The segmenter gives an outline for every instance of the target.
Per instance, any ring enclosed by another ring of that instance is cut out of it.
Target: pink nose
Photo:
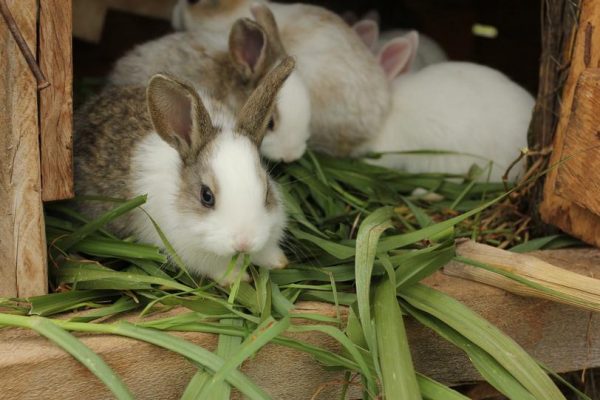
[[[234,247],[235,250],[240,253],[245,253],[249,251],[251,247],[251,243],[248,239],[242,238],[244,239],[239,239],[235,242]]]

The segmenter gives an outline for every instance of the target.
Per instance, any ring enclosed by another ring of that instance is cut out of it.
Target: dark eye
[[[188,4],[193,5],[198,3],[200,1],[198,0],[187,0],[188,2]]]
[[[267,129],[271,131],[274,129],[274,125],[275,125],[273,117],[272,119],[271,117],[268,123],[267,128]]]
[[[202,185],[201,190],[201,199],[202,205],[208,208],[213,208],[215,204],[215,197],[213,193],[209,187],[204,185]]]

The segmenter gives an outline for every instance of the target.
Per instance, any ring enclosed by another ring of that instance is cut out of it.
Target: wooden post
[[[582,0],[577,27],[569,43],[565,48],[569,63],[568,74],[561,91],[556,94],[560,100],[561,107],[555,110],[559,115],[553,145],[553,151],[550,161],[551,169],[548,174],[544,188],[544,197],[540,210],[543,220],[548,222],[589,243],[600,245],[600,210],[591,197],[597,197],[597,183],[594,175],[589,175],[598,165],[600,158],[600,143],[595,115],[599,111],[592,107],[600,102],[600,92],[597,88],[600,77],[596,69],[600,64],[600,52],[598,48],[600,41],[600,2],[592,0]]]
[[[528,142],[529,148],[538,154],[529,157],[529,166],[538,165],[538,172],[543,171],[548,165],[550,155],[548,151],[552,145],[560,115],[562,90],[569,73],[570,57],[574,34],[577,29],[580,9],[582,0],[554,0],[541,2],[542,48],[539,73],[539,86],[536,104],[529,132]],[[528,212],[534,219],[536,232],[546,234],[551,232],[552,228],[544,225],[539,214],[539,207],[542,200],[545,175],[534,186],[524,199],[527,203]]]
[[[47,289],[46,251],[41,192],[37,82],[23,57],[3,20],[0,24],[0,113],[0,296],[15,296],[24,297],[46,293]],[[7,0],[8,5],[25,40],[32,51],[36,53],[38,0]]]
[[[39,104],[40,110],[42,192],[43,201],[63,200],[74,196],[73,185],[72,146],[72,23],[71,0],[45,0],[40,2],[39,19],[39,60],[40,66],[51,86],[41,91]]]

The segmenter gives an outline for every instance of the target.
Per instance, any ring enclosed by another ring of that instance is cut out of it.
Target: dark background
[[[452,60],[467,60],[491,66],[500,70],[535,94],[537,90],[540,48],[540,0],[378,0],[372,1],[350,0],[327,0],[323,1],[307,0],[305,2],[323,6],[339,13],[351,11],[361,15],[372,9],[379,10],[383,30],[397,27],[417,29],[438,41]],[[106,21],[102,39],[99,44],[92,44],[74,39],[74,64],[76,84],[76,99],[101,84],[115,60],[135,45],[163,35],[172,31],[169,22],[109,10]],[[476,23],[495,26],[500,34],[493,39],[479,37],[472,35],[472,26]],[[290,3],[294,1],[281,1]]]

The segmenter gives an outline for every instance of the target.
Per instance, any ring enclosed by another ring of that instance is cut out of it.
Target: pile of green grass
[[[308,154],[297,163],[272,168],[282,188],[290,219],[287,247],[292,263],[286,270],[270,271],[250,265],[247,257],[242,260],[253,278],[252,284],[237,281],[229,288],[220,287],[209,281],[192,277],[163,235],[165,251],[127,238],[120,239],[103,229],[106,223],[144,204],[145,197],[115,202],[114,210],[93,222],[76,213],[68,202],[47,205],[46,216],[52,295],[23,299],[0,299],[0,326],[17,326],[33,329],[65,349],[97,375],[120,400],[133,398],[121,379],[98,357],[69,332],[91,332],[125,336],[157,345],[187,357],[199,369],[185,390],[184,399],[228,399],[232,386],[251,399],[268,399],[268,395],[237,368],[267,343],[275,343],[308,353],[326,367],[345,370],[350,381],[360,381],[366,398],[450,400],[466,398],[462,394],[414,371],[402,315],[411,316],[465,352],[479,373],[500,392],[513,399],[565,399],[545,370],[515,342],[458,301],[419,282],[455,258],[455,238],[467,237],[520,251],[567,246],[576,243],[570,238],[558,236],[528,240],[527,224],[501,183],[478,183],[472,178],[483,172],[473,169],[468,176],[411,175],[372,166],[357,160],[341,160]],[[316,300],[349,307],[347,324],[338,318],[295,313],[294,304],[301,300]],[[144,315],[159,312],[182,306],[190,311],[176,316],[133,324],[125,322],[103,323],[104,318],[134,311]],[[339,354],[283,335],[287,332],[321,331],[339,342],[344,351]],[[166,333],[170,331],[193,331],[219,334],[219,347],[214,353]],[[410,197],[416,188],[428,189],[431,201]],[[69,320],[50,318],[58,314],[87,309]],[[299,319],[309,320],[310,324],[295,324]],[[109,201],[98,199],[82,199],[78,201]]]

